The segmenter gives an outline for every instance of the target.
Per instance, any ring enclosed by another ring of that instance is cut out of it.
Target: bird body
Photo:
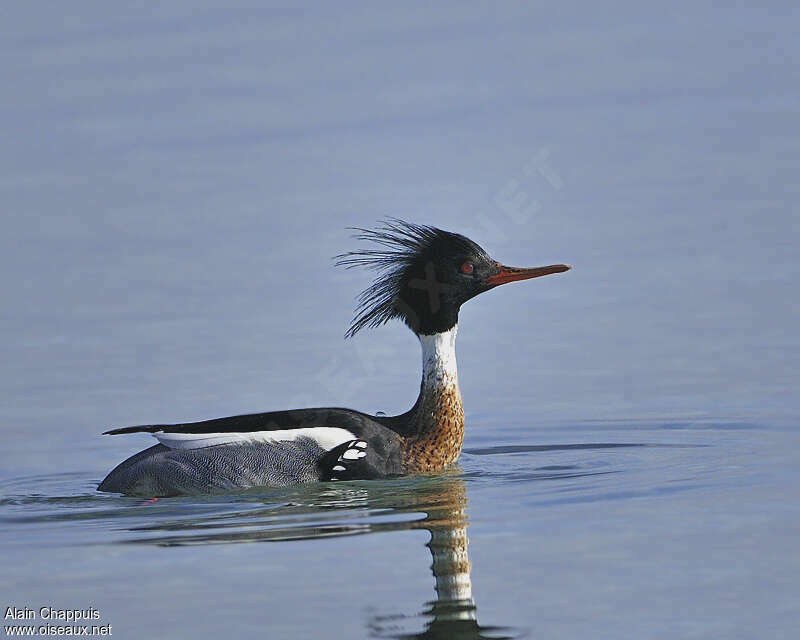
[[[318,481],[372,479],[443,470],[459,457],[464,437],[464,414],[458,379],[455,350],[458,314],[461,304],[476,295],[504,283],[568,270],[567,264],[520,270],[494,262],[482,248],[463,236],[435,228],[392,220],[379,230],[360,230],[359,238],[377,243],[380,248],[359,250],[338,256],[341,266],[364,266],[380,272],[374,283],[361,294],[357,314],[346,335],[353,336],[363,327],[378,326],[394,318],[402,319],[418,337],[421,345],[423,370],[419,396],[410,410],[397,416],[372,415],[345,408],[311,408],[243,415],[191,423],[147,425],[114,429],[105,433],[114,435],[140,432],[151,433],[160,443],[130,457],[111,471],[97,489],[133,495],[159,496],[239,490],[259,486],[277,486]]]

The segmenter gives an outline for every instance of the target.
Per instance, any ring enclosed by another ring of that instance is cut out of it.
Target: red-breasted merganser
[[[432,227],[391,219],[375,230],[358,229],[358,239],[375,243],[375,247],[337,255],[339,266],[377,269],[376,280],[359,295],[356,315],[345,336],[350,338],[363,328],[380,326],[395,318],[402,320],[421,340],[423,367],[421,389],[416,402],[408,412],[395,416],[372,415],[345,408],[309,408],[244,415],[191,423],[135,426],[110,430],[105,434],[150,433],[160,442],[120,463],[100,484],[98,490],[134,495],[161,496],[236,490],[259,486],[277,486],[316,481],[370,479],[443,470],[459,457],[464,435],[464,415],[458,383],[455,350],[458,316],[462,303],[501,284],[568,271],[571,266],[559,264],[533,268],[507,267],[492,259],[479,245],[462,235]]]

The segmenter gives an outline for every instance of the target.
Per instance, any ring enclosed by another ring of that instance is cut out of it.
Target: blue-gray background
[[[690,637],[749,637],[763,625],[788,634],[798,591],[795,541],[799,526],[796,458],[800,345],[798,294],[800,25],[796,3],[771,3],[760,8],[684,3],[656,7],[633,3],[477,3],[329,4],[290,9],[219,9],[203,3],[31,3],[9,5],[0,24],[0,217],[2,478],[17,492],[37,494],[36,474],[83,473],[94,479],[148,440],[98,437],[107,426],[195,419],[303,405],[341,405],[388,413],[406,410],[419,388],[419,353],[412,334],[397,324],[342,341],[356,294],[370,276],[333,267],[330,256],[355,246],[346,229],[394,216],[466,233],[502,262],[522,266],[568,261],[575,268],[568,274],[502,288],[472,301],[462,310],[459,343],[460,380],[469,421],[467,443],[605,441],[604,425],[669,425],[741,436],[735,451],[762,454],[725,465],[731,452],[719,451],[708,472],[740,464],[749,471],[727,485],[732,517],[750,545],[719,559],[712,578],[741,589],[698,597],[695,577],[669,562],[614,578],[624,593],[600,588],[574,603],[575,585],[622,569],[611,555],[606,566],[559,565],[576,582],[523,592],[539,575],[518,576],[511,601],[503,586],[515,582],[484,550],[485,617],[564,638],[603,626],[618,637],[626,627],[625,604],[635,600],[652,571],[675,579],[674,593],[630,623],[645,638],[650,620],[696,619]],[[241,575],[247,591],[260,591],[274,623],[311,634],[291,616],[305,606],[331,617],[340,605],[356,625],[373,583],[382,581],[380,563],[368,556],[352,577],[304,592],[303,583],[347,542],[283,545],[281,574]],[[55,527],[39,524],[13,563],[8,601],[33,606],[67,598],[58,568],[62,542]],[[168,591],[170,560],[162,557],[142,608],[196,616],[220,598],[189,579],[181,594]],[[99,559],[72,600],[83,607],[144,560],[115,557],[112,571]],[[506,512],[476,514],[475,498],[470,509],[485,550],[499,543],[516,531]],[[226,545],[199,557],[207,574],[258,561]],[[647,519],[673,508],[684,528],[719,499],[701,496],[685,505],[652,505]],[[119,621],[120,638],[143,622],[107,591],[104,615]],[[718,530],[696,526],[709,540],[692,550],[697,563],[714,556]],[[517,527],[518,566],[539,543],[525,526]],[[577,528],[586,515],[533,515]],[[576,616],[547,616],[568,601]],[[628,536],[646,517],[627,513]],[[224,623],[234,625],[254,614],[250,607]],[[733,557],[745,564],[733,578],[728,575]],[[566,424],[583,424],[584,431],[567,436]],[[497,422],[517,426],[493,436]]]

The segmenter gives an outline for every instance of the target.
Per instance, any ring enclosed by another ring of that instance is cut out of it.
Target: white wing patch
[[[355,434],[344,428],[332,427],[314,427],[280,430],[244,432],[198,433],[171,433],[157,432],[152,434],[160,443],[171,449],[193,449],[221,445],[231,445],[253,443],[270,443],[292,441],[305,437],[312,439],[323,449],[327,451],[356,438]]]

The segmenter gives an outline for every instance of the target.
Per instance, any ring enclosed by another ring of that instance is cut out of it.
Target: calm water
[[[13,601],[96,608],[121,637],[212,637],[234,629],[248,637],[316,637],[335,624],[335,637],[521,637],[563,633],[571,637],[754,637],[789,637],[797,622],[798,526],[796,451],[800,440],[794,431],[744,424],[634,422],[560,425],[557,429],[518,429],[478,424],[457,470],[439,477],[321,485],[258,491],[227,497],[161,499],[157,503],[95,493],[98,472],[51,473],[7,479],[2,482],[2,544],[12,562],[5,562],[4,583],[13,585]]]
[[[800,404],[799,181],[798,14],[793,4],[722,10],[685,3],[656,11],[632,2],[599,8],[407,4],[391,12],[357,4],[310,10],[219,10],[196,3],[158,7],[88,3],[66,9],[14,5],[0,25],[4,97],[0,109],[0,283],[3,293],[0,352],[0,606],[96,609],[117,638],[315,637],[796,638],[800,632]],[[467,233],[503,262],[521,265],[571,262],[569,274],[502,288],[468,303],[461,312],[458,351],[468,433],[460,467],[442,476],[252,491],[241,495],[161,499],[157,502],[95,493],[95,485],[114,464],[151,443],[149,436],[100,437],[109,426],[189,420],[297,406],[341,406],[391,413],[407,410],[419,390],[419,350],[408,330],[394,325],[343,342],[355,295],[369,276],[333,269],[330,256],[354,247],[345,226],[370,225],[387,214]]]

